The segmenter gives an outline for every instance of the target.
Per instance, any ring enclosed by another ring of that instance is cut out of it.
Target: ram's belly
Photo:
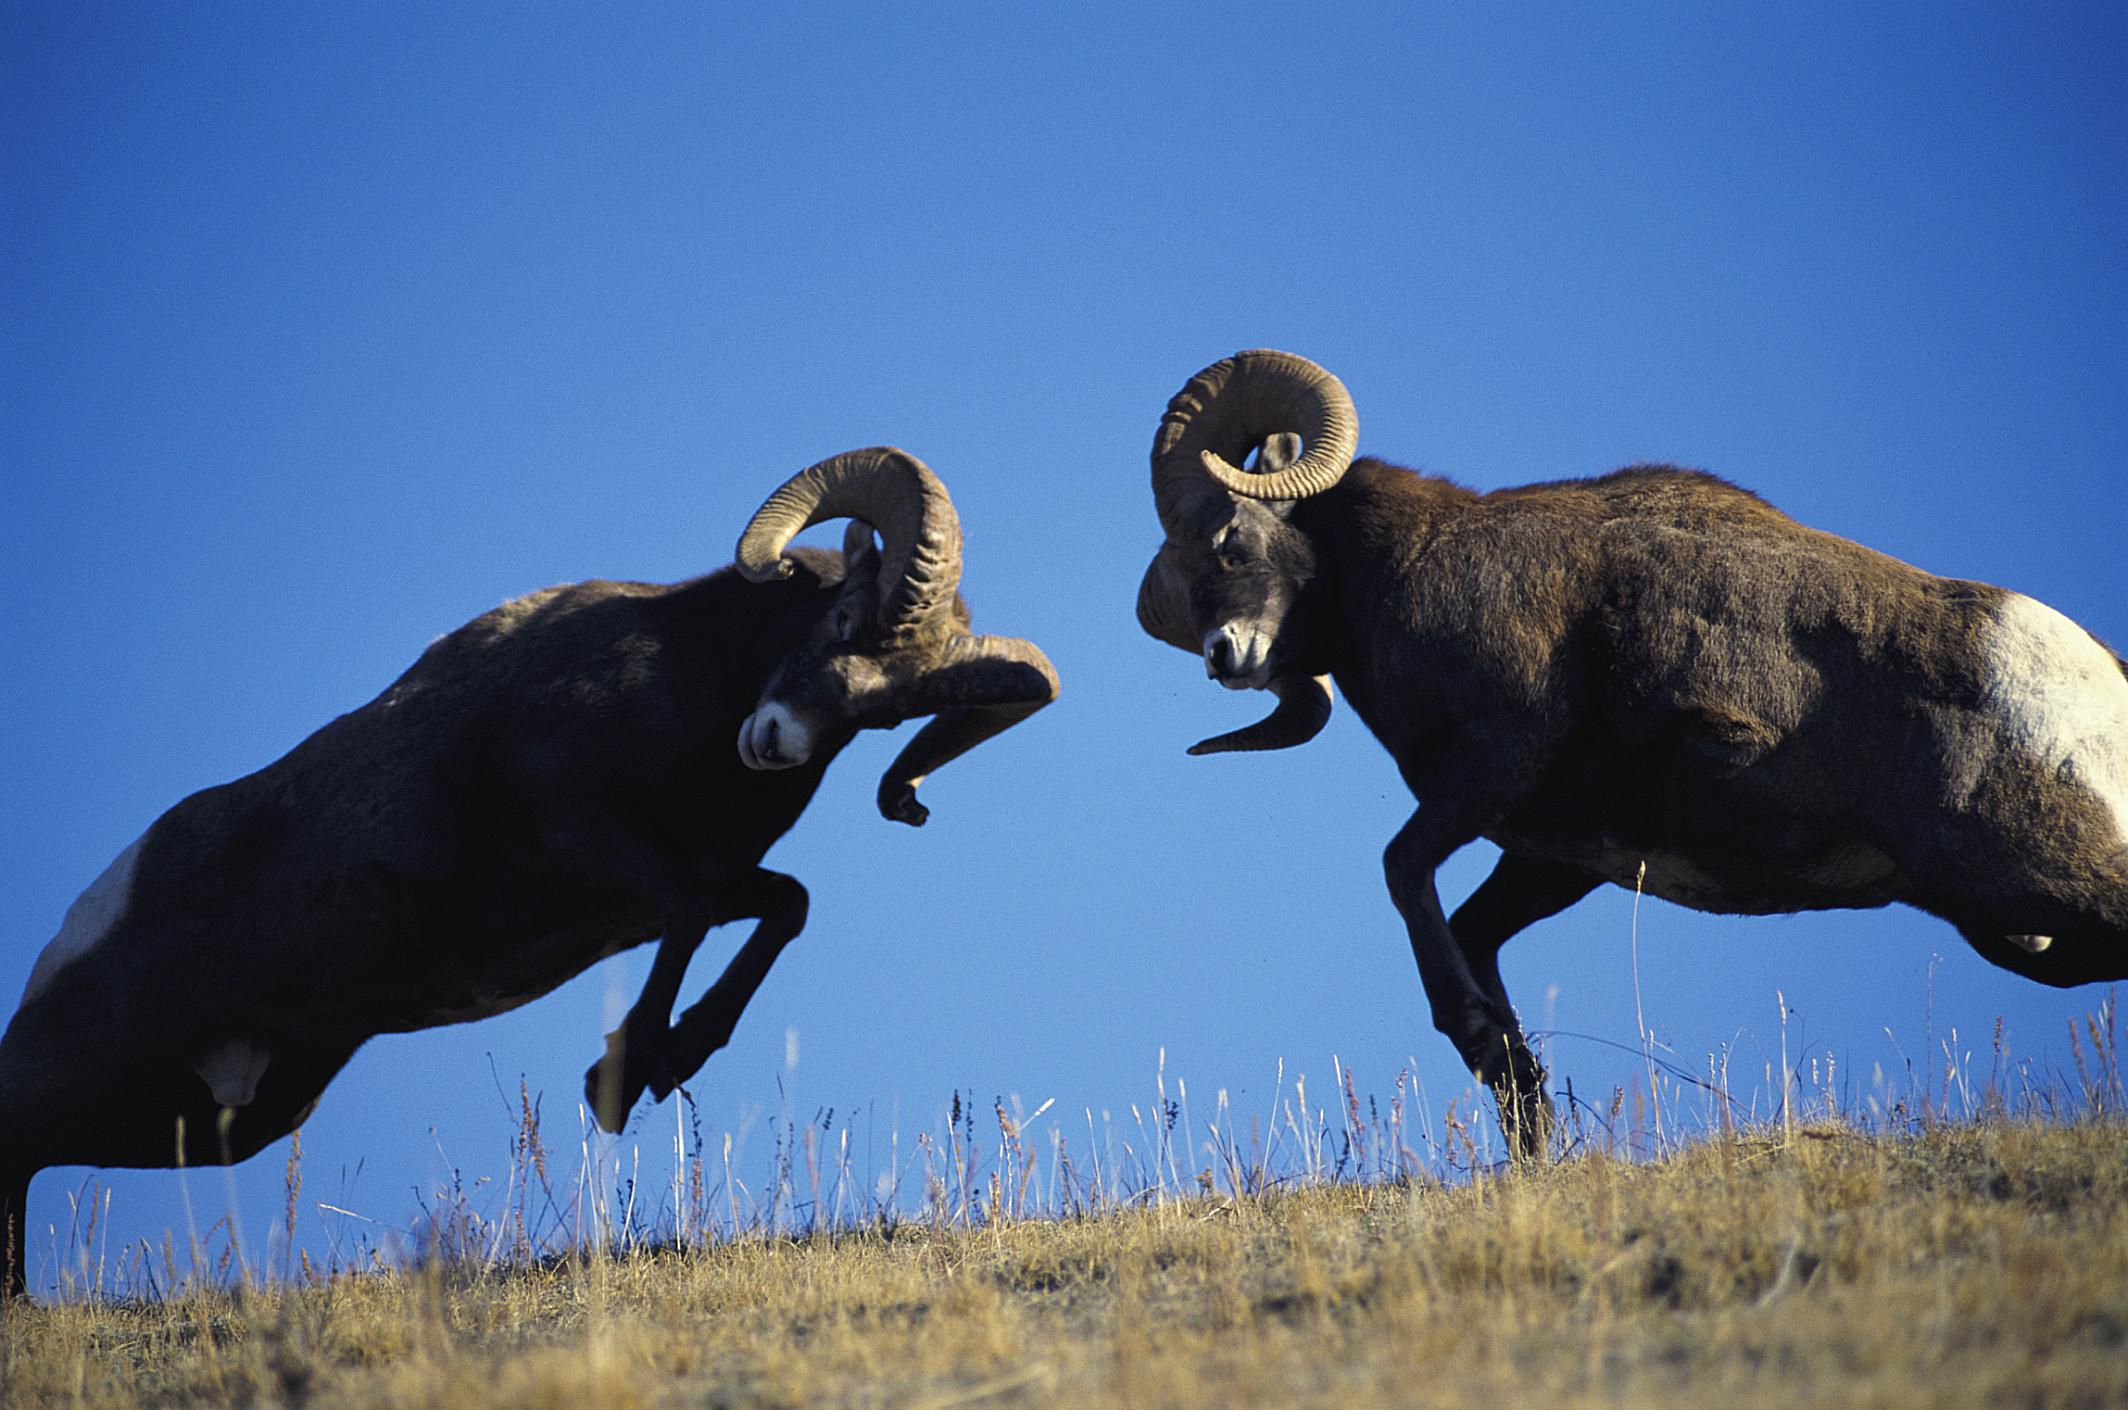
[[[607,957],[657,937],[659,925],[651,914],[614,913],[586,921],[574,921],[526,935],[505,946],[460,954],[453,963],[436,964],[396,1008],[394,1029],[401,1031],[475,1020],[506,1012],[546,995]]]
[[[1531,835],[1502,831],[1492,839],[1510,850],[1545,858],[1694,909],[1725,914],[1780,914],[1803,910],[1876,907],[1903,898],[1908,882],[1896,863],[1882,851],[1858,839],[1791,828],[1768,830],[1758,846],[1710,848],[1681,836],[1653,834],[1635,840],[1606,832],[1590,836]]]
[[[468,904],[449,887],[385,882],[385,919],[364,944],[310,957],[287,974],[276,997],[322,1026],[357,1038],[475,1020],[509,1011],[551,992],[607,957],[658,936],[661,921],[654,906],[607,891],[516,873],[480,878],[480,905]]]

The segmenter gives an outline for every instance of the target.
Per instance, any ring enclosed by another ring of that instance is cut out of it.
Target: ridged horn
[[[792,566],[784,554],[792,538],[812,524],[838,518],[859,519],[878,529],[883,542],[880,629],[891,637],[920,629],[951,603],[958,585],[962,560],[960,525],[949,497],[939,478],[917,458],[895,447],[875,447],[842,453],[800,471],[768,497],[740,537],[736,557],[740,573],[757,583],[789,575]]]
[[[1271,349],[1242,351],[1200,371],[1169,402],[1152,449],[1153,489],[1162,525],[1170,537],[1187,536],[1194,507],[1209,484],[1257,499],[1301,499],[1333,487],[1351,465],[1357,443],[1357,416],[1350,395],[1336,376],[1304,357]],[[1288,468],[1252,475],[1236,465],[1268,437],[1282,431],[1300,434],[1306,452]]]
[[[1271,713],[1253,725],[1201,741],[1186,752],[1194,756],[1225,752],[1274,750],[1298,746],[1311,740],[1323,729],[1332,715],[1333,699],[1330,677],[1293,674],[1275,676],[1267,687],[1279,700]]]
[[[1201,657],[1202,641],[1191,625],[1186,578],[1171,560],[1168,545],[1162,544],[1142,578],[1137,598],[1136,613],[1140,626],[1150,637]]]
[[[970,635],[954,639],[945,662],[913,681],[897,704],[912,715],[934,713],[883,774],[876,797],[880,811],[887,819],[922,827],[929,810],[915,798],[917,788],[935,769],[1027,718],[1057,698],[1059,677],[1043,652],[1030,641],[1011,637]]]

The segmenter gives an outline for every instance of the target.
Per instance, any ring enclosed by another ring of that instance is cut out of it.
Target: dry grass
[[[0,1312],[0,1407],[50,1406],[1049,1406],[1526,1405],[2128,1406],[2128,1131],[2119,1012],[2110,995],[2071,1035],[2072,1074],[2010,1062],[1999,1030],[1980,1071],[1956,1040],[1916,1083],[1856,1101],[1825,1066],[1805,1059],[1740,1101],[1719,1055],[1696,1080],[1647,1052],[1649,1083],[1596,1107],[1569,1099],[1550,1164],[1506,1169],[1467,1091],[1436,1115],[1406,1072],[1378,1104],[1339,1066],[1326,1093],[1281,1069],[1269,1109],[1241,1117],[1220,1092],[1193,1117],[1187,1088],[1157,1072],[1150,1100],[1065,1133],[1057,1112],[955,1101],[936,1130],[889,1138],[885,1169],[872,1178],[831,1113],[772,1122],[773,1150],[750,1191],[730,1136],[709,1146],[680,1112],[666,1174],[584,1133],[574,1177],[562,1173],[528,1092],[504,1176],[434,1189],[410,1237],[395,1248],[332,1246],[317,1264],[297,1248],[301,1144],[289,1159],[278,1244],[247,1270],[231,1234],[106,1259],[93,1191],[47,1256],[60,1295]]]
[[[75,1301],[10,1310],[0,1340],[7,1406],[274,1405],[551,1406],[1592,1404],[1805,1406],[2116,1405],[2128,1403],[2128,1127],[2104,1117],[2061,1123],[1999,1117],[1876,1138],[1833,1124],[1713,1136],[1646,1163],[1592,1149],[1549,1166],[1445,1184],[1429,1179],[1198,1198],[1084,1218],[883,1226],[838,1235],[748,1236],[687,1250],[559,1259],[531,1267],[433,1261],[415,1270],[191,1293],[157,1302]]]

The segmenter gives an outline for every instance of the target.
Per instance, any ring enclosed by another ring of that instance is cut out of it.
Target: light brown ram
[[[1357,416],[1339,379],[1293,354],[1252,350],[1205,368],[1171,400],[1152,449],[1153,491],[1166,538],[1140,588],[1138,617],[1149,634],[1202,657],[1209,675],[1234,688],[1269,688],[1280,703],[1259,725],[1200,744],[1195,752],[1289,747],[1311,738],[1330,716],[1332,679],[1393,758],[1419,806],[1383,858],[1437,1026],[1501,1100],[1502,1119],[1523,1154],[1541,1150],[1550,1119],[1542,1078],[1500,979],[1496,953],[1509,937],[1612,881],[1710,912],[1777,913],[1904,902],[1948,920],[1989,961],[2054,986],[2128,978],[2128,667],[2086,631],[2037,601],[1989,584],[1941,578],[1790,519],[1754,495],[1703,473],[1658,465],[1484,494],[1372,459],[1355,460]],[[1450,919],[1436,894],[1435,871],[1452,853],[1481,836],[1501,847],[1499,864]]]

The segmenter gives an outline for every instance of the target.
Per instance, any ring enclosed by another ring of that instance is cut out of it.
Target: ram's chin
[[[742,761],[747,767],[758,770],[786,769],[805,763],[814,750],[812,730],[780,703],[772,703],[756,710],[741,724],[736,745]]]
[[[1279,673],[1268,656],[1261,656],[1253,664],[1234,672],[1222,672],[1211,660],[1206,662],[1207,676],[1222,687],[1232,691],[1259,691],[1268,689],[1274,679]]]

